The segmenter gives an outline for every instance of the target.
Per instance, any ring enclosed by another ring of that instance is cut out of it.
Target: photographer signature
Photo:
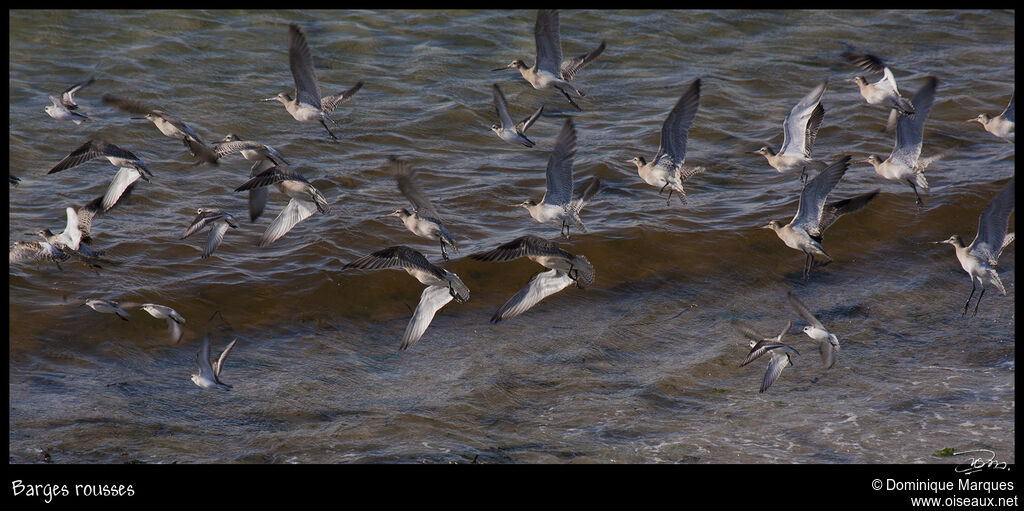
[[[960,452],[954,452],[953,456],[975,453],[987,453],[987,459],[981,456],[970,458],[968,462],[957,465],[954,472],[969,475],[987,468],[996,469],[1008,470],[1008,466],[1006,462],[1000,462],[996,460],[994,451],[986,449],[977,449],[973,450]]]

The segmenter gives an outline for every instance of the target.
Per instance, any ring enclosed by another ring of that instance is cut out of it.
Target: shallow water
[[[93,225],[94,245],[119,263],[94,271],[79,265],[18,264],[9,269],[9,460],[14,463],[173,463],[497,462],[936,463],[938,449],[992,449],[1000,461],[1015,462],[1014,246],[999,261],[1008,297],[989,289],[976,317],[960,319],[969,283],[949,246],[930,244],[954,233],[972,239],[980,213],[1014,172],[1014,148],[964,120],[1004,109],[1014,85],[1014,12],[999,11],[567,11],[560,14],[564,55],[579,55],[606,39],[609,49],[579,74],[577,183],[597,175],[604,189],[581,213],[589,231],[561,242],[555,227],[539,225],[514,204],[543,195],[545,165],[568,105],[560,94],[533,90],[512,71],[489,72],[517,57],[533,62],[533,11],[173,12],[10,11],[9,168],[22,182],[9,191],[9,244],[45,227],[63,229],[65,208],[101,195],[115,170],[103,160],[49,176],[46,171],[88,138],[102,138],[140,155],[156,176]],[[957,151],[927,168],[931,189],[920,212],[907,186],[883,181],[867,164],[854,163],[832,196],[840,198],[882,188],[867,209],[835,222],[823,243],[835,261],[801,280],[802,257],[759,226],[795,213],[800,182],[779,174],[751,150],[781,144],[781,121],[796,101],[827,76],[826,111],[812,154],[826,160],[889,154],[893,137],[881,131],[887,113],[861,100],[838,40],[885,57],[908,96],[931,74],[941,81],[925,130],[924,156],[958,145]],[[249,163],[235,155],[214,168],[193,166],[183,145],[99,101],[104,93],[134,98],[186,120],[207,142],[231,132],[275,146],[329,198],[334,211],[309,218],[268,248],[255,244],[286,201],[274,190],[263,218],[248,222],[246,194],[232,191],[248,177]],[[342,271],[343,264],[386,246],[406,244],[439,261],[438,247],[382,215],[406,206],[387,170],[387,155],[409,159],[458,242],[460,252],[447,264],[473,291],[469,302],[444,306],[419,342],[404,353],[397,346],[423,286],[400,270]],[[488,264],[464,257],[528,233],[543,236],[592,261],[598,276],[588,289],[567,288],[513,319],[493,326],[488,317],[540,269],[530,260]],[[709,168],[686,184],[688,203],[669,203],[638,178],[629,157],[655,155],[663,119],[690,81],[703,78],[700,109],[689,135],[687,162]],[[367,85],[335,113],[337,144],[317,125],[295,123],[279,104],[256,101],[293,88],[287,60],[288,23],[304,27],[324,93],[336,93],[363,79]],[[801,353],[767,393],[757,393],[766,360],[741,368],[747,341],[729,325],[738,318],[771,335],[793,318],[789,343]],[[505,144],[487,129],[495,119],[490,84],[500,83],[518,119],[544,104],[550,113],[529,130],[535,149]],[[78,305],[88,297],[167,304],[187,318],[183,342],[171,345],[164,322],[135,309],[128,323]],[[232,392],[202,390],[189,381],[199,341],[208,333],[215,353],[235,337],[241,338],[223,370]],[[835,368],[826,371],[785,296],[792,289],[843,342]],[[199,259],[207,234],[179,240],[198,207],[224,208],[242,221],[211,258]],[[46,117],[47,97],[93,74],[97,80],[77,97],[92,120],[80,126]]]

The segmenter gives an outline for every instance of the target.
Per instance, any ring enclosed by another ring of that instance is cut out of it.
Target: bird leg
[[[800,180],[802,185],[806,185],[807,177],[806,170],[806,166],[803,166],[801,171]]]
[[[582,111],[582,110],[579,106],[572,98],[563,88],[559,88],[559,90],[568,100],[576,109]]]
[[[560,233],[564,239],[568,239],[570,238],[569,233],[569,227],[566,219],[563,219],[562,226]]]
[[[674,191],[675,190],[670,188],[670,190],[666,204],[667,206],[670,205],[672,195]]]
[[[976,315],[978,311],[978,307],[983,296],[985,291],[984,283],[982,281],[982,289],[973,312],[972,317],[976,316]]]
[[[804,269],[803,273],[803,277],[805,280],[808,279],[810,274],[813,263],[813,255],[809,253],[806,254]]]
[[[916,200],[916,204],[920,209],[923,205],[923,202],[917,190],[917,189],[916,185],[912,181],[908,179],[907,181],[910,185],[912,188],[915,194]]]
[[[338,141],[338,139],[323,120],[324,119],[320,119],[320,122],[327,131],[334,141]]]
[[[967,308],[968,310],[969,303],[976,289],[976,283],[974,278],[972,275],[971,279],[972,283],[972,290],[967,301],[964,306],[964,310],[963,311],[962,316],[963,318],[966,314]]]
[[[444,242],[442,238],[441,241],[441,253],[444,260],[448,262],[449,258],[447,255]]]

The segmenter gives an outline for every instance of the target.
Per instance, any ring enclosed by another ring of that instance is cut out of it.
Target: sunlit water
[[[532,90],[514,71],[489,72],[517,57],[534,62],[533,11],[239,12],[11,12],[9,171],[22,179],[9,193],[9,244],[42,228],[63,229],[65,209],[101,195],[116,170],[102,159],[50,176],[47,170],[91,137],[105,139],[141,156],[156,176],[93,225],[94,246],[119,263],[94,271],[80,265],[18,264],[9,271],[9,459],[16,463],[172,463],[494,462],[933,463],[940,448],[992,449],[1000,461],[1014,462],[1014,246],[999,261],[1008,297],[988,289],[976,317],[960,319],[970,282],[948,245],[930,244],[956,233],[972,240],[980,213],[1014,172],[1014,148],[964,120],[1003,111],[1014,87],[1014,12],[566,11],[560,15],[564,55],[579,55],[606,39],[608,50],[579,74],[577,184],[597,175],[605,188],[581,213],[589,231],[558,241],[557,227],[539,225],[515,204],[544,194],[544,167],[569,105],[558,92]],[[752,150],[781,144],[781,121],[796,102],[824,78],[830,79],[813,156],[831,161],[850,153],[855,161],[832,196],[842,198],[881,187],[877,200],[831,227],[823,244],[836,261],[801,280],[802,256],[759,226],[793,217],[800,185],[794,176],[781,176]],[[233,132],[274,146],[331,200],[331,215],[315,214],[268,248],[255,243],[286,202],[275,189],[263,218],[248,222],[246,194],[233,192],[248,176],[250,164],[237,155],[214,167],[195,167],[181,143],[99,101],[105,92],[136,99],[186,120],[208,142]],[[423,287],[404,272],[342,270],[344,263],[390,245],[407,244],[439,262],[438,247],[382,215],[408,205],[388,172],[388,155],[408,159],[456,238],[460,251],[447,265],[472,289],[472,299],[443,307],[419,343],[403,353],[398,343]],[[958,149],[927,169],[931,187],[919,211],[908,186],[884,181],[862,160],[869,154],[888,156],[894,138],[881,131],[887,112],[864,103],[850,79],[859,71],[839,57],[842,40],[887,59],[907,96],[931,76],[939,78],[937,98],[925,127],[924,155]],[[514,319],[493,326],[487,319],[541,268],[532,262],[484,263],[464,257],[528,233],[543,236],[592,261],[598,277],[588,289],[568,288]],[[709,169],[685,184],[689,202],[666,204],[626,160],[655,154],[664,117],[690,82],[703,78],[700,109],[689,135],[687,161]],[[305,28],[324,93],[334,94],[363,79],[365,87],[337,112],[337,144],[316,124],[297,124],[279,104],[257,101],[293,89],[287,52],[289,22]],[[766,394],[757,393],[767,360],[740,367],[748,345],[729,323],[736,318],[772,335],[793,318],[794,364]],[[165,324],[135,308],[128,323],[80,306],[87,296],[170,305],[187,318],[183,342],[171,345]],[[500,83],[518,120],[545,103],[548,111],[529,132],[534,149],[506,144],[492,133],[491,83]],[[199,259],[207,234],[179,240],[198,206],[224,208],[241,220],[211,259]],[[785,296],[792,289],[843,342],[836,366],[826,371]],[[189,381],[200,339],[209,334],[215,353],[239,337],[222,375],[233,391],[202,390]],[[77,96],[90,121],[80,126],[46,117],[47,97],[93,74],[97,80]]]

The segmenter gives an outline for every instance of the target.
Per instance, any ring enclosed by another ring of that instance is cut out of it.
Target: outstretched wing
[[[545,298],[562,290],[574,282],[569,275],[558,270],[552,269],[538,274],[523,288],[503,305],[491,318],[491,323],[497,323],[503,320],[512,318],[526,311]]]
[[[446,286],[428,286],[423,292],[419,303],[404,333],[400,347],[403,350],[407,349],[419,340],[431,322],[436,312],[453,299],[450,289]]]

